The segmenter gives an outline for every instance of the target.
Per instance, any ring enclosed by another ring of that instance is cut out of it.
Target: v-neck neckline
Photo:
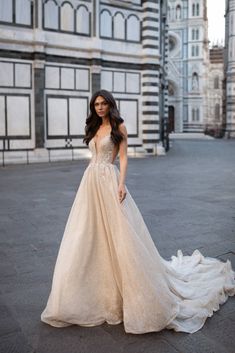
[[[97,154],[99,150],[98,148],[97,150],[97,145],[99,146],[101,142],[104,138],[112,136],[111,135],[111,130],[110,133],[105,135],[101,138],[100,137],[99,144],[97,144],[97,142],[95,136],[95,134],[93,138],[93,139],[95,147],[96,153]]]

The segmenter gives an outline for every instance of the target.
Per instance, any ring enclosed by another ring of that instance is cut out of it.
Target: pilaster
[[[38,60],[34,62],[34,87],[35,109],[35,140],[36,148],[43,148],[44,146],[45,139],[44,138],[45,129],[44,124],[44,98],[45,78],[45,74],[44,61],[40,61]]]
[[[226,122],[225,133],[226,137],[235,137],[235,96],[234,92],[235,88],[235,33],[235,0],[230,0],[228,4],[228,8],[226,14],[226,23],[232,25],[228,25],[227,40],[226,39],[227,51],[227,62],[226,83],[227,84],[226,91]]]
[[[142,35],[142,46],[144,69],[142,73],[142,113],[143,117],[142,124],[142,133],[143,145],[147,153],[153,154],[157,154],[157,144],[160,138],[159,106],[159,78],[160,56],[159,39],[160,27],[159,22],[160,6],[158,0],[145,0],[143,3],[143,12]]]
[[[93,94],[97,91],[101,89],[101,67],[99,66],[92,66],[91,69],[91,78],[92,94]]]

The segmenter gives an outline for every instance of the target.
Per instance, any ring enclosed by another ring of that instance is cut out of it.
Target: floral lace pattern
[[[89,143],[89,148],[92,153],[92,156],[90,164],[98,163],[99,164],[108,164],[112,163],[114,145],[109,134],[100,139],[99,145],[95,142],[94,137]]]

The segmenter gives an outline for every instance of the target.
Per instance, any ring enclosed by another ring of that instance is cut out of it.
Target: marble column
[[[143,70],[142,75],[142,113],[143,117],[142,126],[143,145],[147,153],[152,154],[157,154],[157,144],[160,138],[159,109],[159,79],[160,57],[160,53],[159,22],[160,18],[159,13],[160,6],[158,0],[145,0],[143,3],[143,12],[142,35]]]

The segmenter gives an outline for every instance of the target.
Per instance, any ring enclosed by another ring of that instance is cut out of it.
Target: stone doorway
[[[175,110],[174,106],[170,105],[172,106],[169,106],[168,111],[168,133],[174,132],[175,130]]]

